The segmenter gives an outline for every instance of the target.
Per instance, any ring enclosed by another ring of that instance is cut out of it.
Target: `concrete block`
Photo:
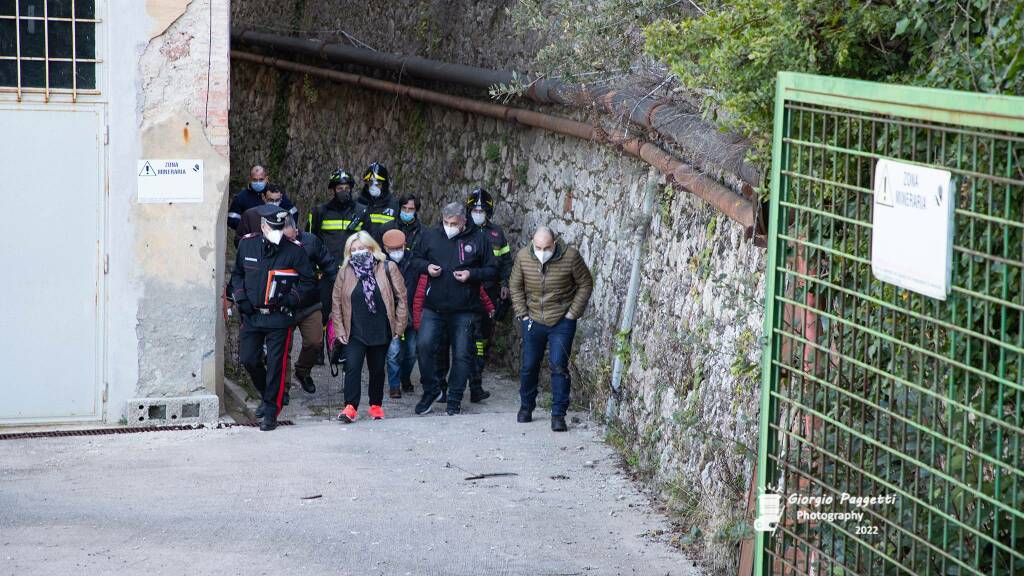
[[[190,396],[158,398],[160,397],[131,399],[125,402],[124,414],[129,426],[147,426],[201,424],[213,423],[217,421],[219,416],[219,399],[215,394]]]

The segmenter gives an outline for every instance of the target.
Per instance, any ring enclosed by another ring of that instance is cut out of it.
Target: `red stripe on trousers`
[[[293,328],[289,328],[282,356],[282,360],[279,391],[277,397],[277,410],[275,416],[279,415],[282,409],[283,396],[285,388],[286,373],[287,364],[289,360],[290,344],[292,338]]]

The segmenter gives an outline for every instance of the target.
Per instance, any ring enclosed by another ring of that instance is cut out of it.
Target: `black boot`
[[[528,423],[532,421],[532,410],[528,410],[522,407],[517,414],[517,423]]]
[[[277,428],[277,420],[275,416],[267,414],[263,417],[260,424],[260,431],[271,431]]]
[[[473,403],[478,403],[483,401],[490,397],[491,393],[480,386],[475,388],[471,388],[470,395],[470,401]]]
[[[401,392],[413,392],[414,388],[413,384],[409,378],[403,378],[401,381]]]
[[[306,375],[302,377],[301,376],[300,381],[301,385],[304,391],[309,394],[314,394],[316,391],[316,387],[315,383],[310,375]]]
[[[559,432],[564,432],[568,430],[568,428],[564,416],[551,416],[551,427],[552,431]]]
[[[264,413],[264,407],[261,401],[261,404],[257,407],[255,411],[255,415],[257,419],[261,419],[263,417]]]

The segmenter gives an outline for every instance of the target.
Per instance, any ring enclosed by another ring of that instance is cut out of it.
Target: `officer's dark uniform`
[[[398,216],[399,212],[398,199],[391,194],[390,187],[390,180],[386,167],[376,162],[369,166],[364,177],[364,188],[357,203],[360,207],[360,211],[365,210],[364,227],[378,243],[382,244],[384,226],[394,221]],[[370,187],[375,184],[381,188],[381,194],[375,198],[369,193]]]
[[[286,385],[287,364],[295,320],[293,311],[301,305],[308,293],[315,290],[314,274],[308,257],[301,244],[283,237],[276,246],[261,234],[246,235],[240,240],[230,284],[231,294],[241,313],[240,348],[241,359],[254,385],[262,395],[262,413],[261,430],[273,430],[276,426],[276,420],[281,409]],[[274,205],[260,206],[261,215],[273,230],[283,230],[288,212]],[[267,361],[265,366],[262,359],[263,344],[267,347]]]
[[[347,198],[343,201],[334,196],[330,201],[315,207],[309,215],[307,231],[320,238],[331,254],[339,263],[344,260],[343,253],[345,244],[351,235],[363,229],[368,208]],[[344,182],[354,187],[354,179],[342,170],[338,170],[331,176],[328,187],[333,193],[336,186]]]

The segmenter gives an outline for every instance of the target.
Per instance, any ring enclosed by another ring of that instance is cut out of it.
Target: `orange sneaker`
[[[356,408],[353,405],[349,404],[338,414],[338,420],[344,423],[352,423],[356,420],[358,416]]]
[[[384,411],[380,405],[371,405],[369,409],[369,415],[372,419],[379,420],[384,418]]]

